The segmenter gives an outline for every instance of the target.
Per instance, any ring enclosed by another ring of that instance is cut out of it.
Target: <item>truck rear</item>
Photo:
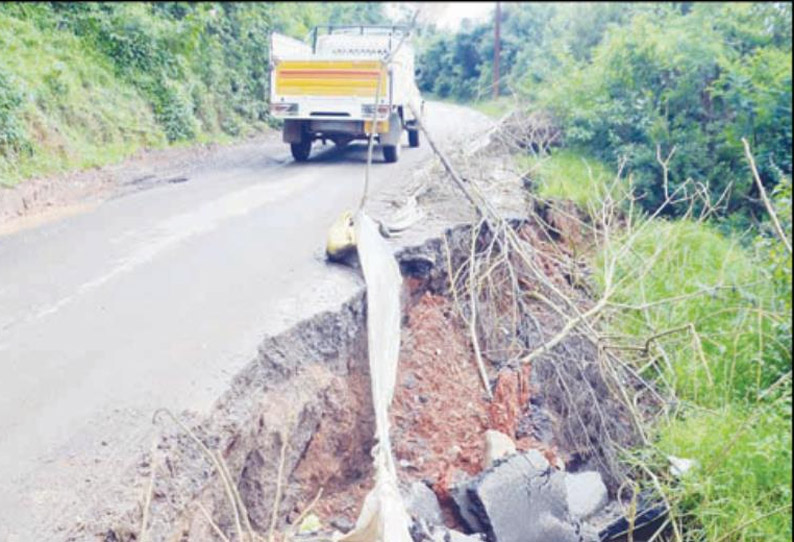
[[[422,100],[414,79],[414,54],[405,28],[390,26],[328,26],[315,28],[312,33],[311,45],[277,34],[271,35],[270,110],[273,116],[284,120],[283,139],[290,147],[296,161],[306,161],[310,155],[314,140],[329,140],[341,146],[355,140],[366,140],[373,131],[381,147],[386,162],[396,162],[399,158],[402,133],[407,132],[410,147],[419,146],[419,135],[413,111],[422,111]]]

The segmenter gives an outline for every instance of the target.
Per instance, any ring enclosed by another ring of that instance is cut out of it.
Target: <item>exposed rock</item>
[[[485,468],[489,468],[499,459],[516,453],[516,448],[515,444],[511,438],[503,433],[493,430],[489,430],[485,432],[485,445],[486,449],[485,458]]]
[[[577,519],[587,519],[605,506],[608,501],[608,492],[600,474],[594,471],[588,472],[576,473],[567,473],[565,477],[565,485],[567,498],[567,502],[570,514]]]
[[[543,453],[536,449],[532,449],[524,453],[526,457],[535,469],[541,470],[545,470],[549,468],[550,464],[548,460]]]
[[[455,485],[450,488],[449,492],[457,508],[458,514],[466,527],[471,531],[477,533],[483,533],[485,529],[478,516],[473,512],[474,506],[470,496],[469,490],[474,482],[473,480],[467,480],[466,482]]]
[[[530,365],[525,365],[521,370],[503,369],[499,372],[493,391],[493,399],[488,406],[489,427],[512,437],[516,434],[524,407],[529,403],[530,396],[529,391],[529,385]]]
[[[404,501],[407,511],[412,518],[417,521],[423,521],[428,525],[443,525],[443,515],[437,498],[432,489],[422,482],[413,482],[404,495]]]
[[[464,486],[457,488],[453,495],[464,520],[472,531],[486,533],[490,542],[577,542],[581,540],[577,527],[572,524],[568,511],[565,489],[565,475],[551,468],[545,460],[539,461],[540,454],[518,454],[500,462]]]
[[[355,527],[355,523],[351,520],[343,516],[339,516],[330,520],[330,525],[334,528],[345,533],[349,532]]]

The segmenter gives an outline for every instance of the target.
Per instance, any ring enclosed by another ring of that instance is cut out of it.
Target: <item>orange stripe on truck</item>
[[[380,68],[380,63],[376,61],[283,61],[276,66],[275,85],[276,94],[287,96],[350,96],[357,97],[374,96],[380,76],[381,80],[381,96],[387,95],[387,84],[386,71]]]
[[[280,76],[309,76],[313,75],[332,76],[340,75],[341,76],[371,76],[371,78],[377,78],[379,72],[375,71],[365,71],[343,70],[280,70]]]

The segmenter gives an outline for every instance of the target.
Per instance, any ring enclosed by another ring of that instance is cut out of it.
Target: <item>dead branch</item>
[[[318,492],[314,498],[306,508],[302,511],[294,522],[292,531],[286,536],[288,540],[292,539],[295,535],[301,524],[306,517],[314,508],[319,501],[322,496],[324,490],[325,489],[321,487]]]
[[[663,172],[663,187],[665,199],[669,199],[669,164],[676,150],[676,146],[674,145],[671,150],[664,161],[661,156],[661,145],[657,144],[656,149],[656,154],[657,162],[661,165]]]
[[[470,306],[470,315],[469,324],[471,337],[478,369],[483,385],[489,399],[494,399],[491,391],[486,370],[482,357],[476,327],[477,310],[476,307],[476,290],[474,285],[475,275],[474,271],[475,259],[475,251],[476,241],[481,228],[482,221],[472,232],[472,237],[470,261],[471,270],[469,276]]]
[[[758,188],[767,211],[773,223],[776,233],[789,253],[792,254],[792,247],[783,229],[775,212],[771,202],[768,197],[756,167],[755,162],[748,143],[746,139],[742,138],[745,151],[755,181]]]

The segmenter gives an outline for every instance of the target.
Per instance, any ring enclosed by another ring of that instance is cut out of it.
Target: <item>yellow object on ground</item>
[[[340,261],[356,249],[356,237],[352,211],[346,211],[333,223],[329,231],[326,247],[326,254],[329,260],[334,261]]]

